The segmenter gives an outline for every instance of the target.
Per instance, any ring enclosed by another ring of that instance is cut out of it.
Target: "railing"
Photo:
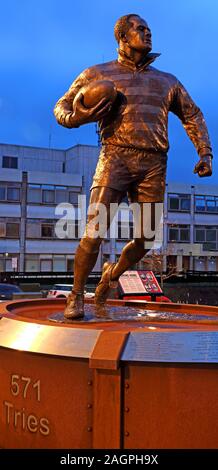
[[[5,282],[14,284],[39,282],[42,285],[49,285],[57,283],[73,283],[74,277],[72,272],[0,272],[0,284]],[[188,282],[197,281],[201,282],[205,280],[210,281],[218,282],[218,271],[201,271],[187,270],[187,271],[176,274],[168,279],[165,280],[165,282]],[[98,272],[93,272],[88,276],[87,284],[96,284],[99,280],[101,276],[101,272],[97,271]],[[159,273],[154,273],[159,280],[160,276]]]
[[[3,282],[18,284],[22,282],[28,283],[37,282],[41,284],[69,283],[73,283],[74,276],[72,272],[0,272],[0,283],[5,283]],[[87,283],[91,283],[99,280],[101,276],[101,272],[92,272],[89,276]]]

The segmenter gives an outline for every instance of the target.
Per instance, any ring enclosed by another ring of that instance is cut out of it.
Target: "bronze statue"
[[[202,114],[185,89],[175,76],[158,70],[151,65],[160,54],[151,53],[152,45],[150,27],[139,15],[131,14],[120,18],[115,24],[115,36],[119,46],[117,60],[91,67],[82,72],[62,98],[57,102],[54,111],[58,123],[69,128],[74,128],[88,122],[99,121],[102,146],[91,189],[90,203],[96,203],[96,215],[98,211],[98,203],[104,203],[109,214],[110,202],[120,202],[127,192],[130,201],[137,202],[141,205],[152,202],[162,202],[164,197],[168,144],[167,124],[169,110],[180,118],[187,133],[195,146],[200,159],[193,170],[201,177],[212,175],[212,151],[206,125]],[[75,254],[74,283],[72,292],[68,298],[64,314],[66,318],[79,318],[84,316],[83,299],[84,287],[88,276],[96,262],[102,237],[93,238],[85,232]],[[104,263],[101,280],[96,289],[95,302],[97,311],[102,312],[111,285],[118,280],[119,276],[142,258],[146,252],[142,230],[142,236],[131,241],[125,246],[117,263]],[[115,84],[117,95],[114,103],[107,98],[103,98],[93,107],[85,107],[81,88],[97,80],[109,80]],[[93,216],[88,216],[88,222]]]

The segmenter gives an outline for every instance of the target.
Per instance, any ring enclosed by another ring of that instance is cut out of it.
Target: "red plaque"
[[[126,271],[119,279],[119,285],[123,294],[125,295],[130,294],[162,294],[161,288],[153,272],[151,271]]]

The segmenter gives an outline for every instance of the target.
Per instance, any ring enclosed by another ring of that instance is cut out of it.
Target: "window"
[[[133,222],[124,222],[118,221],[118,239],[133,239]]]
[[[110,260],[110,254],[103,253],[102,260],[102,264],[106,263],[104,262],[109,262]]]
[[[69,193],[69,201],[72,205],[73,204],[77,205],[78,203],[78,193],[75,193],[71,191]]]
[[[54,255],[53,264],[53,270],[58,272],[59,271],[65,272],[66,270],[66,263],[65,258],[64,256],[60,256],[56,255],[55,257]]]
[[[42,193],[42,202],[45,203],[50,204],[54,204],[55,202],[55,191],[53,190],[43,190]]]
[[[63,202],[67,202],[68,200],[67,188],[63,186],[56,187],[55,196],[56,204],[63,203]]]
[[[170,195],[168,201],[169,199],[169,210],[175,210],[175,211],[179,210],[179,199],[177,195]]]
[[[6,223],[6,237],[13,238],[19,238],[19,224],[17,223]]]
[[[54,228],[52,224],[42,224],[41,227],[41,237],[48,238],[53,238],[54,236]]]
[[[201,195],[203,196],[195,196],[195,211],[198,212],[217,213],[218,213],[218,196],[205,196]]]
[[[0,222],[0,237],[3,237],[3,239],[6,235],[6,224],[4,222]]]
[[[185,227],[185,228],[180,227],[180,241],[183,242],[189,242],[190,240],[190,232],[189,228]]]
[[[203,244],[203,250],[206,251],[215,251],[217,250],[217,246],[216,242],[207,242]]]
[[[196,197],[195,198],[195,211],[200,212],[204,212],[206,208],[206,202],[204,197],[198,197],[200,196]]]
[[[78,238],[79,236],[79,221],[77,220],[75,220],[75,238]],[[81,234],[80,237],[82,236]]]
[[[3,272],[4,270],[4,265],[5,263],[3,258],[0,258],[0,272]]]
[[[206,241],[216,241],[216,229],[211,228],[213,229],[211,229],[207,228],[206,233]]]
[[[40,185],[30,184],[28,185],[27,200],[29,204],[29,202],[36,203],[41,203],[41,189]]]
[[[41,259],[40,262],[40,271],[47,272],[52,272],[52,259]]]
[[[1,218],[0,221],[0,237],[3,238],[7,238],[5,237],[12,238],[19,238],[20,232],[20,219],[18,218],[13,218],[7,217],[9,218]]]
[[[5,200],[6,198],[6,187],[2,186],[0,186],[0,200]]]
[[[27,255],[25,259],[25,271],[28,272],[35,272],[39,271],[39,260],[38,255]]]
[[[67,223],[66,237],[69,239],[74,239],[81,238],[82,234],[78,232],[81,231],[81,225],[79,225],[79,221],[76,219],[77,220],[71,219],[73,220],[69,220]]]
[[[205,230],[200,228],[198,228],[197,230],[196,228],[195,235],[195,241],[201,243],[199,242],[204,242],[205,240]]]
[[[15,183],[8,183],[10,182],[3,184],[0,185],[0,201],[6,201],[4,200],[11,201],[20,201],[20,185],[19,185]]]
[[[195,271],[205,271],[205,266],[206,268],[205,263],[205,257],[195,257],[194,264]]]
[[[186,225],[172,225],[168,227],[168,241],[171,242],[175,242],[186,243],[190,242],[190,226]]]
[[[190,211],[191,201],[191,196],[188,194],[169,194],[168,197],[168,210],[171,211],[177,211],[188,212]]]
[[[5,261],[5,269],[6,273],[8,271],[13,271],[12,264],[12,258],[6,258]]]
[[[217,206],[216,208],[216,202],[215,198],[213,199],[211,199],[207,198],[206,201],[207,212],[218,212],[218,208]],[[217,205],[218,207],[218,203]]]
[[[26,237],[29,238],[40,238],[41,234],[40,229],[40,221],[36,219],[29,219],[27,220],[26,231]]]
[[[10,201],[19,201],[20,199],[20,189],[15,187],[8,187],[7,190],[7,200]]]
[[[47,204],[55,204],[70,202],[71,204],[78,205],[78,195],[81,191],[81,188],[75,187],[70,187],[58,185],[57,186],[51,185],[29,184],[28,187],[27,199],[28,203],[33,203],[38,204],[42,203]],[[2,190],[2,194],[4,197],[4,193]],[[0,195],[1,197],[1,192]]]
[[[203,245],[203,249],[207,251],[214,251],[218,250],[218,226],[196,226],[195,229],[195,243],[202,243]]]
[[[169,231],[169,241],[178,241],[179,239],[179,232],[178,228],[171,228],[170,226]]]
[[[180,205],[181,211],[190,211],[190,197],[188,198],[189,197],[184,197],[180,199]]]
[[[33,238],[37,239],[44,238],[54,238],[56,237],[54,228],[56,220],[50,219],[27,219],[26,232],[26,238]],[[77,234],[78,232],[78,224],[77,226]]]
[[[51,185],[42,185],[42,202],[48,204],[54,204],[55,202],[55,186]]]
[[[18,159],[17,157],[3,156],[2,164],[2,168],[10,168],[17,169],[18,167]]]
[[[74,263],[74,259],[67,259],[67,272],[73,272]]]
[[[208,270],[211,271],[216,271],[216,257],[209,257],[208,260]]]

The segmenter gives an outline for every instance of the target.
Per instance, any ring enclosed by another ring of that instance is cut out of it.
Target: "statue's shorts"
[[[98,187],[109,187],[128,195],[129,202],[163,202],[165,187],[167,160],[167,154],[158,152],[152,152],[145,150],[127,147],[121,147],[110,145],[104,145],[101,150],[95,173],[93,179],[91,189]]]

